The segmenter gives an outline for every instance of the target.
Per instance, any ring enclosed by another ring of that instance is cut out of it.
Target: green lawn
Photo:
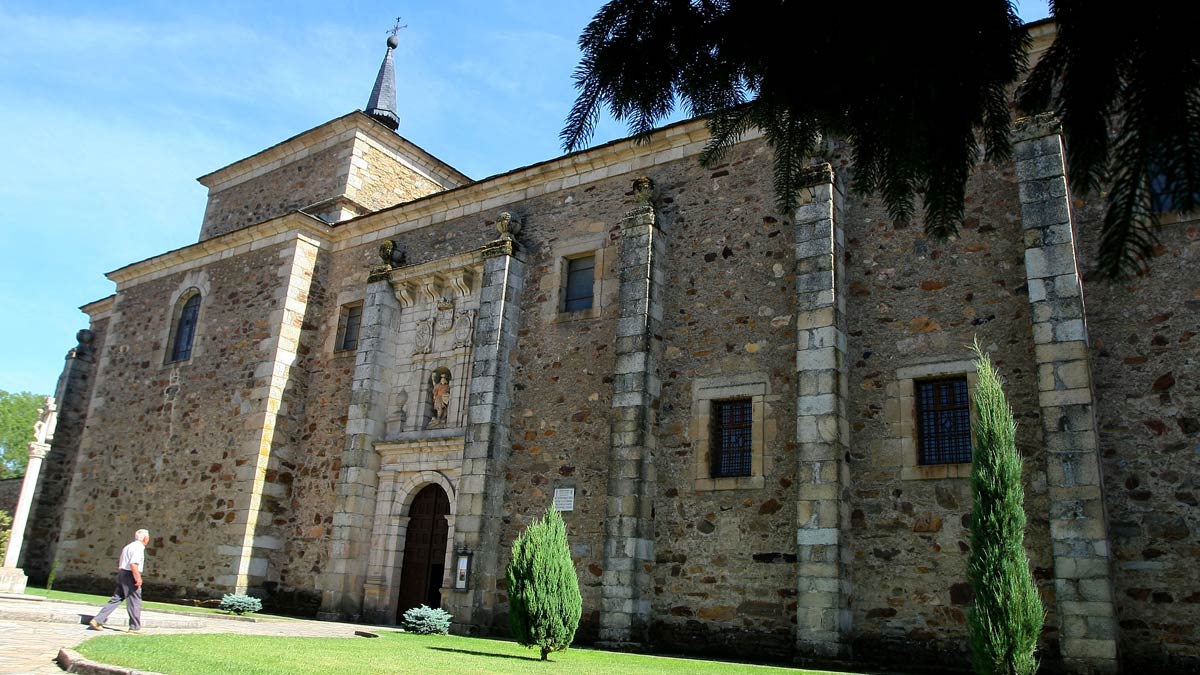
[[[357,675],[393,675],[411,673],[550,675],[672,675],[732,675],[746,673],[757,675],[812,675],[815,671],[742,664],[657,657],[579,649],[551,654],[549,663],[538,662],[538,653],[510,642],[451,636],[422,636],[383,631],[380,638],[295,638],[220,634],[190,635],[107,635],[88,640],[77,649],[88,659],[104,663],[172,675],[335,675],[341,673]]]
[[[60,600],[78,602],[93,605],[98,609],[108,601],[111,596],[88,594],[55,590],[50,591],[40,588],[27,587],[25,594],[38,596],[53,600]],[[189,605],[159,602],[143,601],[142,608],[148,610],[162,610],[206,614],[230,615],[230,613],[213,608],[198,607]],[[287,620],[289,617],[283,617],[256,613],[251,616],[257,619]]]

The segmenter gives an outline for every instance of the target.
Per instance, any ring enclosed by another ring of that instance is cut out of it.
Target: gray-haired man
[[[124,601],[129,617],[129,632],[136,633],[141,631],[140,615],[142,590],[142,573],[145,568],[145,547],[150,538],[148,530],[140,529],[135,534],[134,541],[124,547],[119,558],[118,569],[117,587],[109,601],[89,623],[91,629],[100,630],[111,613]]]

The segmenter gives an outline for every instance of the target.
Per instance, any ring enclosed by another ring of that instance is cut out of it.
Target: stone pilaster
[[[1050,501],[1050,525],[1056,581],[1056,594],[1062,656],[1069,672],[1108,673],[1119,670],[1116,623],[1111,578],[1111,555],[1103,493],[1084,303],[1078,270],[1061,140],[1055,121],[1038,117],[1017,123],[1015,151],[1025,243],[1025,264],[1032,318]]]
[[[795,212],[797,271],[797,399],[798,483],[797,543],[799,566],[796,647],[801,658],[843,656],[848,648],[844,639],[851,626],[847,602],[850,590],[841,535],[849,514],[843,497],[849,478],[844,460],[849,436],[846,413],[847,377],[844,282],[842,265],[844,238],[837,218],[840,196],[829,164],[810,168],[808,186],[800,190],[801,205]]]
[[[268,472],[279,468],[281,461],[287,459],[286,433],[276,434],[276,426],[286,420],[286,396],[291,385],[318,252],[322,243],[298,233],[294,242],[279,253],[283,260],[278,272],[282,282],[277,291],[279,307],[270,317],[271,335],[259,344],[259,351],[263,356],[255,370],[256,386],[249,400],[250,412],[243,416],[242,423],[247,435],[241,449],[246,462],[238,467],[234,493],[236,502],[235,533],[230,544],[219,547],[219,552],[231,557],[231,570],[217,582],[240,593],[261,585],[268,579],[270,555],[284,546],[272,523],[272,514],[263,512],[265,497],[286,499],[286,487],[267,480]]]
[[[0,592],[17,594],[24,593],[28,578],[18,566],[18,559],[21,551],[25,530],[36,490],[43,460],[50,449],[48,444],[41,442],[33,442],[28,445],[28,460],[16,509],[13,519],[11,532],[0,573]]]
[[[601,593],[600,640],[607,644],[646,643],[653,585],[649,567],[654,560],[653,494],[654,490],[655,410],[661,387],[657,372],[658,355],[654,335],[660,334],[665,237],[656,224],[654,208],[646,193],[644,202],[627,214],[621,223],[618,264],[620,313],[616,333],[616,361],[612,409],[607,498],[606,539]]]
[[[515,243],[508,235],[485,248],[480,304],[474,334],[474,347],[468,403],[467,430],[453,536],[455,551],[469,551],[473,557],[467,592],[453,591],[443,601],[444,607],[454,615],[456,630],[463,632],[487,630],[496,622],[495,609],[503,581],[503,570],[499,567],[501,519],[505,481],[503,472],[510,448],[510,418],[512,383],[509,358],[516,345],[520,316],[520,299],[524,283],[525,263],[515,250]]]
[[[385,430],[389,394],[386,373],[395,367],[401,306],[387,277],[372,277],[365,295],[355,370],[352,381],[345,440],[336,490],[336,505],[332,525],[330,559],[321,583],[322,597],[321,618],[357,620],[361,618],[370,557],[371,539],[377,500],[378,475],[380,458],[373,445]]]

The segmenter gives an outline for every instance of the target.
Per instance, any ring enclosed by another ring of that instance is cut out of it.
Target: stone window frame
[[[748,373],[746,374],[698,378],[693,381],[692,407],[689,431],[693,449],[693,488],[698,491],[761,489],[765,486],[765,446],[774,439],[775,426],[770,405],[778,401],[778,397],[771,394],[769,376],[765,373]],[[724,477],[711,477],[712,428],[711,415],[713,401],[750,399],[752,412],[751,453],[751,472],[749,476]]]
[[[364,300],[360,299],[339,305],[338,314],[338,322],[335,334],[333,351],[339,353],[344,352],[355,353],[362,339],[362,311],[364,307]],[[345,346],[346,333],[349,325],[348,321],[351,311],[359,308],[359,319],[356,338],[354,346]]]
[[[901,460],[901,480],[923,480],[957,478],[970,478],[972,463],[935,464],[929,465],[921,464],[916,425],[917,404],[914,393],[916,381],[965,376],[967,381],[971,426],[973,431],[978,421],[973,397],[978,383],[975,361],[971,360],[946,360],[901,367],[896,370],[894,382],[888,386],[888,397],[886,404],[889,440],[899,444]]]
[[[613,262],[614,252],[608,245],[608,238],[603,232],[557,243],[554,248],[554,259],[550,270],[542,279],[542,289],[553,289],[555,294],[551,320],[556,322],[583,320],[599,318],[604,308],[609,305],[608,286],[605,282],[607,276],[607,269]],[[582,258],[592,256],[596,259],[593,271],[593,302],[591,308],[575,311],[565,311],[567,268],[570,260]]]
[[[196,361],[204,352],[202,338],[204,331],[204,318],[207,299],[211,297],[211,286],[206,269],[187,271],[169,298],[169,311],[160,334],[160,347],[161,353],[157,359],[163,369],[182,367]],[[187,359],[171,360],[179,320],[184,306],[190,298],[199,295],[200,305],[197,310],[196,325],[192,337],[191,351]]]
[[[364,305],[364,325],[366,312],[365,301],[365,288],[357,288],[338,292],[334,304],[336,311],[330,312],[326,320],[326,331],[324,341],[325,352],[336,358],[347,357],[356,355],[358,349],[348,350],[339,349],[340,341],[340,321],[344,307],[358,303]],[[359,343],[364,338],[361,325],[360,325]]]

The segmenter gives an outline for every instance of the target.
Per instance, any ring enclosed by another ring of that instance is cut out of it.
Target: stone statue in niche
[[[472,345],[473,335],[473,325],[475,314],[475,310],[466,310],[457,313],[454,322],[453,332],[454,336],[454,348],[466,347]]]
[[[414,354],[426,354],[430,352],[432,348],[433,334],[433,319],[423,319],[417,323],[415,334]]]
[[[406,405],[408,400],[408,391],[402,388],[397,390],[392,413],[389,416],[386,421],[386,435],[390,438],[395,436],[404,431],[407,419]]]
[[[431,375],[431,398],[433,410],[433,416],[426,428],[430,429],[446,427],[451,396],[450,391],[450,376],[444,369],[440,369]]]
[[[454,300],[448,295],[443,295],[437,305],[436,321],[435,324],[438,333],[447,333],[452,329],[454,320]]]

